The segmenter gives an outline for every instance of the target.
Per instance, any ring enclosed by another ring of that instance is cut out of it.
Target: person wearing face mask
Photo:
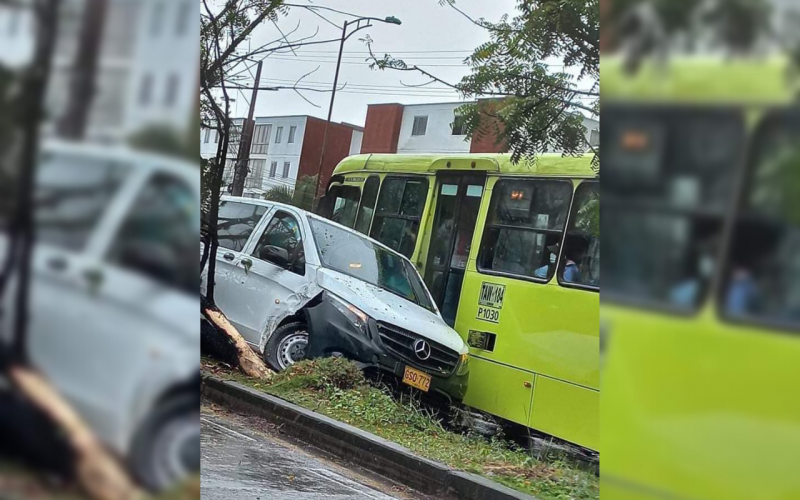
[[[547,249],[550,253],[549,258],[549,263],[536,269],[534,272],[534,276],[538,278],[547,279],[549,278],[549,270],[551,266],[555,266],[557,259],[559,251],[559,244],[557,243],[547,247]]]

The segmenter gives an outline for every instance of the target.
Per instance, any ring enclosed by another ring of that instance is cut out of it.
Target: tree
[[[259,82],[250,87],[240,85],[235,75],[241,72],[236,69],[274,52],[293,50],[297,47],[339,42],[339,38],[315,40],[316,32],[309,36],[292,37],[299,27],[285,32],[279,29],[282,37],[255,48],[246,43],[256,28],[266,22],[276,23],[290,9],[282,0],[201,0],[201,49],[200,92],[202,127],[216,130],[219,138],[216,156],[203,164],[203,173],[207,180],[208,192],[207,211],[203,220],[201,236],[204,246],[200,269],[207,269],[207,281],[206,294],[201,297],[202,314],[236,353],[240,369],[252,377],[270,377],[271,373],[261,358],[256,355],[217,306],[214,299],[214,279],[216,268],[218,213],[223,171],[232,154],[231,147],[234,143],[248,144],[244,137],[234,142],[236,128],[230,116],[231,90],[252,90]],[[346,16],[359,17],[326,7],[294,4],[290,8],[307,9],[331,24],[321,12],[333,11]],[[270,90],[290,89],[301,95],[297,83],[308,75],[304,75],[292,86],[270,88]],[[251,133],[252,127],[242,126],[242,134]],[[235,176],[247,175],[237,170]],[[360,29],[368,27],[366,22]],[[247,162],[239,162],[246,167]]]
[[[263,199],[280,203],[292,204],[294,199],[294,191],[291,187],[287,186],[277,186],[270,189],[263,195]]]
[[[466,98],[490,97],[495,99],[464,105],[457,110],[463,116],[466,132],[470,138],[492,132],[511,152],[513,162],[524,156],[531,156],[548,148],[559,148],[569,155],[579,155],[592,148],[586,140],[581,115],[598,115],[599,108],[599,0],[518,0],[517,15],[511,19],[506,14],[496,23],[473,18],[459,8],[455,0],[441,0],[440,3],[456,10],[471,22],[489,31],[490,41],[476,48],[466,61],[473,72],[457,83],[449,83],[417,65],[410,66],[388,54],[379,59],[372,53],[372,68],[418,72],[430,80],[418,86],[439,83],[457,90]],[[560,60],[564,67],[558,71],[548,64],[547,60]],[[372,40],[365,38],[369,48]],[[600,159],[595,156],[595,165]]]
[[[182,136],[180,132],[168,125],[155,124],[144,128],[133,134],[128,141],[131,146],[143,150],[193,161],[197,161],[198,155],[197,141],[194,134],[190,137]]]
[[[33,190],[39,151],[39,132],[44,115],[43,105],[53,57],[60,0],[37,0],[24,6],[12,4],[12,8],[29,8],[34,15],[37,34],[32,62],[18,76],[2,69],[0,78],[6,86],[0,96],[0,127],[4,141],[0,150],[3,170],[12,181],[12,209],[9,214],[6,229],[8,236],[4,261],[0,267],[0,303],[9,303],[4,299],[11,277],[15,278],[13,306],[10,310],[13,319],[9,342],[0,342],[0,371],[18,395],[23,398],[43,421],[57,428],[59,439],[71,453],[74,473],[84,490],[94,498],[101,500],[125,500],[139,496],[139,492],[117,461],[102,444],[74,410],[30,362],[27,350],[27,340],[31,269],[34,238],[34,220],[32,215],[34,206]],[[13,173],[10,166],[19,166]]]
[[[790,58],[795,67],[800,66],[800,12],[797,8],[776,13],[774,9],[775,3],[769,0],[721,0],[712,2],[700,0],[604,0],[603,31],[605,51],[624,51],[628,71],[636,71],[645,59],[655,56],[664,58],[673,52],[691,52],[710,49],[721,50],[732,56],[747,54],[772,46],[781,48]]]

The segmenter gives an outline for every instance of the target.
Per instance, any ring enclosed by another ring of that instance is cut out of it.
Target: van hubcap
[[[281,341],[278,347],[278,362],[282,370],[305,358],[306,349],[308,344],[308,336],[307,332],[297,332],[288,336]]]

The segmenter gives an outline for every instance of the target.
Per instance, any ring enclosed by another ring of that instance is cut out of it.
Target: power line
[[[319,63],[336,64],[336,59],[321,59],[317,60],[286,57],[272,56],[266,60],[278,60],[285,61],[304,62]],[[425,64],[425,67],[459,67],[464,68],[469,66],[462,64]],[[342,64],[346,64],[366,66],[370,64],[369,62],[342,61]]]
[[[413,91],[452,92],[456,90],[449,87],[431,87],[425,86],[421,87],[413,86],[369,84],[362,84],[347,82],[343,85],[345,89],[350,88],[362,88],[367,89],[372,88],[377,90],[388,89],[397,89]],[[288,79],[266,78],[261,80],[262,84],[284,85],[297,83],[297,80]],[[306,81],[304,80],[298,83],[299,86],[321,86],[330,87],[331,82],[313,81]]]

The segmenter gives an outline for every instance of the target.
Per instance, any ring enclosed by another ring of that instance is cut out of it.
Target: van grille
[[[408,330],[379,321],[377,328],[381,339],[388,350],[412,364],[435,374],[449,376],[456,367],[460,357],[458,353]],[[425,340],[431,347],[431,356],[426,360],[420,360],[414,353],[414,343],[420,339]]]

